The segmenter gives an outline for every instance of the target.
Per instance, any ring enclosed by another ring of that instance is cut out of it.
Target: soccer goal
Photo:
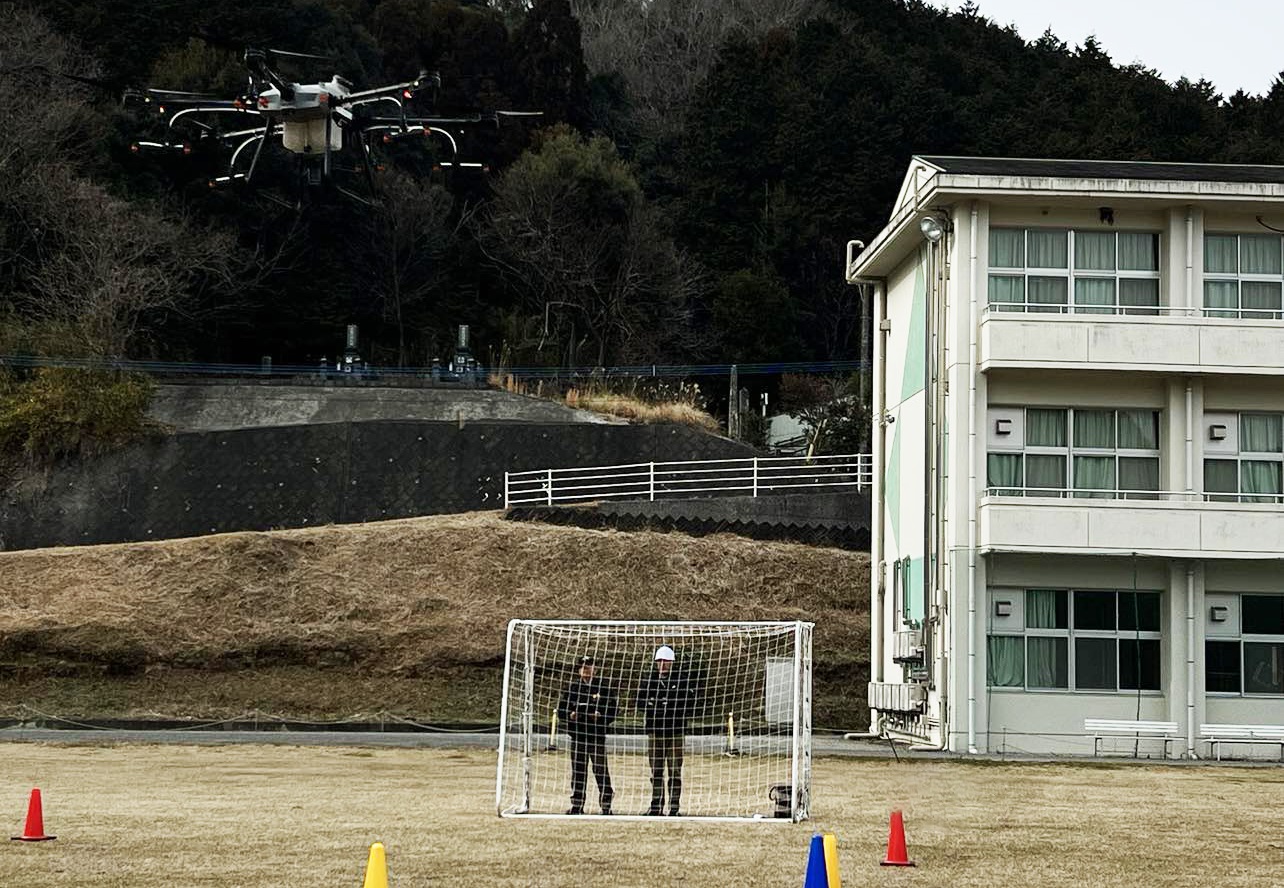
[[[786,822],[807,819],[810,798],[812,622],[669,622],[512,620],[508,627],[497,771],[496,802],[500,816],[668,816]]]

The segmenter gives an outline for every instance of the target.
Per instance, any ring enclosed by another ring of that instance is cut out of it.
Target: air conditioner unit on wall
[[[898,631],[893,635],[892,657],[895,662],[915,662],[922,661],[924,655],[923,642],[923,634],[921,629],[906,630]]]
[[[885,712],[920,713],[925,709],[927,693],[924,685],[883,682],[870,682],[868,686],[868,700],[870,708]]]

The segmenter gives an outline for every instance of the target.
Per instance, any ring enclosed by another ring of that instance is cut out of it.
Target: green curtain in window
[[[1159,487],[1159,471],[1160,467],[1158,458],[1120,457],[1118,461],[1119,489],[1126,491],[1157,491]],[[1153,498],[1131,494],[1129,498]]]
[[[1204,299],[1205,315],[1213,317],[1238,317],[1238,283],[1234,281],[1205,281],[1204,288]]]
[[[1133,315],[1153,315],[1159,312],[1147,309],[1159,307],[1159,281],[1152,279],[1130,279],[1124,278],[1119,281],[1119,305],[1125,308],[1122,313]]]
[[[1074,461],[1074,488],[1079,492],[1074,495],[1079,497],[1098,498],[1113,498],[1115,485],[1115,457],[1091,457],[1075,456]],[[1102,493],[1082,492],[1101,489]]]
[[[1264,274],[1281,275],[1281,238],[1276,235],[1242,235],[1238,238],[1240,242],[1241,274]]]
[[[1119,232],[1118,237],[1118,266],[1119,270],[1142,271],[1158,271],[1158,235],[1151,233]]]
[[[1031,408],[1026,410],[1026,446],[1055,447],[1066,447],[1066,411],[1062,409]]]
[[[1115,303],[1115,281],[1112,277],[1108,279],[1092,278],[1076,278],[1074,299],[1077,313],[1114,314],[1113,307]]]
[[[1236,460],[1206,459],[1204,463],[1204,492],[1209,493],[1219,493],[1236,494],[1238,490],[1238,469]],[[1209,496],[1211,501],[1234,501],[1235,497]]]
[[[1113,450],[1116,446],[1115,427],[1115,412],[1110,410],[1085,410],[1081,409],[1074,412],[1074,447],[1108,448]]]
[[[1268,319],[1279,317],[1281,308],[1281,282],[1243,281],[1241,285],[1241,295],[1242,317]]]
[[[1115,234],[1111,232],[1076,232],[1074,237],[1075,245],[1074,252],[1076,269],[1113,271],[1116,267],[1115,260]]]
[[[1282,417],[1277,414],[1240,414],[1240,452],[1267,453],[1279,453],[1284,451],[1284,428],[1282,428]]]
[[[1059,268],[1063,269],[1068,267],[1067,231],[1050,231],[1030,230],[1028,234],[1028,268]]]
[[[1118,448],[1123,449],[1158,450],[1158,412],[1151,410],[1119,410],[1118,415]]]
[[[989,636],[987,643],[987,684],[992,687],[1024,687],[1024,639],[1019,636]]]
[[[1237,254],[1237,238],[1233,235],[1206,235],[1204,241],[1204,271],[1208,273],[1219,273],[1234,274],[1238,273]]]
[[[1068,639],[1064,637],[1027,637],[1027,687],[1036,688],[1068,688]]]
[[[992,229],[990,231],[990,258],[989,263],[991,268],[1024,268],[1024,231],[1019,229]]]
[[[1030,276],[1028,280],[1028,300],[1031,306],[1028,310],[1034,312],[1063,312],[1063,308],[1067,303],[1067,282],[1065,278],[1055,278]]]
[[[997,275],[991,274],[989,278],[989,287],[988,300],[991,305],[1010,303],[1021,303],[1025,301],[1024,289],[1025,281],[1024,277],[1014,276]]]
[[[1066,628],[1058,614],[1058,604],[1064,601],[1065,592],[1060,590],[1042,590],[1032,589],[1026,591],[1025,604],[1026,628],[1035,629],[1049,629]]]
[[[987,457],[987,478],[986,485],[992,494],[1003,496],[1021,496],[1022,478],[1022,454],[990,453]]]
[[[1058,455],[1025,454],[1025,486],[1030,489],[1033,496],[1063,496],[1064,494],[1051,491],[1064,491],[1066,487],[1066,457]]]
[[[1284,492],[1281,488],[1281,462],[1244,460],[1240,464],[1240,489],[1242,494],[1270,494],[1277,495]],[[1244,495],[1241,500],[1247,502],[1278,502],[1277,496],[1252,496]]]

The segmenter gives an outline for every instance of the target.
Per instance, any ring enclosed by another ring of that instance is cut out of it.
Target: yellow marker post
[[[825,833],[823,837],[823,844],[828,888],[841,888],[841,882],[836,843],[836,837],[830,833]]]
[[[545,751],[554,751],[558,749],[556,740],[558,729],[558,717],[556,709],[552,709],[550,716],[550,727],[547,745],[546,744]]]
[[[362,888],[388,888],[388,882],[387,865],[384,844],[376,842],[371,846]]]

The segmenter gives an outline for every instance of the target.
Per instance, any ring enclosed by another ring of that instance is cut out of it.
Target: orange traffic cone
[[[880,863],[884,866],[915,866],[916,864],[908,859],[902,814],[901,810],[894,810],[891,814],[890,829],[886,859]]]
[[[35,788],[31,791],[26,819],[23,834],[19,836],[12,836],[11,840],[30,842],[54,840],[55,836],[44,834],[41,794],[39,789]]]

